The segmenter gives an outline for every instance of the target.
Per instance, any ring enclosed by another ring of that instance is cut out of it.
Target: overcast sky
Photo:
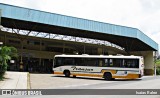
[[[137,28],[150,37],[154,40],[160,45],[160,0],[0,0],[1,3],[3,3],[20,6],[49,12],[72,16],[93,20],[110,23],[115,24]]]

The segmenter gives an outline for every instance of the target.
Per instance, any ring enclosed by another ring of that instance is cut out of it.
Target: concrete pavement
[[[160,76],[145,76],[139,79],[130,80],[122,79],[117,79],[113,81],[107,81],[102,78],[84,77],[75,77],[77,78],[70,77],[70,78],[62,76],[51,74],[30,74],[31,88],[34,89],[123,89],[121,88],[130,89],[160,89]]]
[[[85,77],[80,77],[74,78],[72,77],[70,78],[62,76],[58,76],[53,74],[30,74],[31,88],[32,89],[50,89],[65,88],[69,87],[84,86],[96,84],[107,83],[111,83],[116,81],[105,81],[105,80],[101,78]]]
[[[106,81],[100,78],[81,77],[73,78],[69,78],[62,76],[58,76],[51,74],[31,74],[30,80],[31,78],[31,83],[32,89],[42,89],[46,88],[51,89],[55,88],[73,89],[160,89],[160,76],[155,77],[153,76],[145,76],[141,79],[131,80],[121,80],[123,79],[112,81]],[[160,98],[160,96],[158,95],[70,95],[58,95],[48,96],[50,95],[44,96],[44,95],[42,96],[24,96],[22,97],[25,98],[47,98],[54,98],[52,97],[61,98],[69,98],[67,97],[74,98],[96,98],[129,98]],[[17,72],[18,73],[11,72],[13,78],[13,75],[20,74],[16,77],[21,77],[22,73],[25,77],[26,76],[25,73]],[[21,98],[22,96],[3,96],[3,98]],[[22,80],[24,79],[20,79],[18,80]],[[0,82],[0,86],[1,88],[1,84]],[[11,80],[13,79],[12,77]],[[15,78],[17,79],[19,78]],[[22,83],[24,83],[23,81]]]
[[[7,71],[5,75],[5,77],[4,81],[0,81],[0,89],[29,89],[30,87],[29,83],[29,79],[28,74],[30,73],[26,72],[19,72]]]
[[[69,78],[62,76],[58,76],[50,74],[31,74],[31,83],[32,89],[42,89],[46,88],[53,89],[90,89],[160,89],[160,76],[145,76],[140,79],[130,80],[121,79],[117,79],[113,81],[106,81],[103,79],[99,78],[81,77],[73,78]],[[55,98],[53,97],[60,98],[98,98],[160,98],[160,95],[58,95],[46,96],[42,95],[44,96],[34,96],[33,98]],[[31,98],[33,97],[29,97]],[[113,91],[114,93],[114,90]]]

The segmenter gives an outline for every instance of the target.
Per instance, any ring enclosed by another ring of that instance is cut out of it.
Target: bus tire
[[[73,75],[73,78],[76,78],[76,75]]]
[[[110,79],[113,80],[115,80],[115,78]]]
[[[105,80],[112,80],[112,76],[110,72],[106,72],[106,74],[105,72],[103,76]]]
[[[65,70],[64,73],[65,77],[70,77],[70,71],[69,70]]]

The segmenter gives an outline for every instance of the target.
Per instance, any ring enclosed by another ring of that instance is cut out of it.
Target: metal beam
[[[10,28],[5,28],[4,31],[6,31],[11,32],[16,34],[20,40],[26,40],[26,37],[29,36],[39,37],[44,38],[48,36],[49,34],[49,40],[50,38],[53,39],[64,40],[68,41],[72,41],[84,43],[96,44],[101,45],[109,46],[114,47],[121,50],[125,50],[126,49],[110,42],[102,40],[93,39],[89,38],[85,38],[72,36],[61,35],[57,34],[53,34],[42,32],[30,31],[23,30]],[[23,37],[21,35],[27,35]],[[33,32],[36,34],[32,34],[32,32]],[[8,30],[10,29],[13,31]],[[16,25],[15,26],[16,28]]]

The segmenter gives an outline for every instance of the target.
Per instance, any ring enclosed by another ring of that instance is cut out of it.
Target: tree
[[[4,47],[0,47],[0,80],[3,80],[3,77],[6,71],[7,71],[8,63],[6,63],[10,60],[11,60],[12,57],[18,58],[18,56],[17,49],[13,47],[2,46]]]

